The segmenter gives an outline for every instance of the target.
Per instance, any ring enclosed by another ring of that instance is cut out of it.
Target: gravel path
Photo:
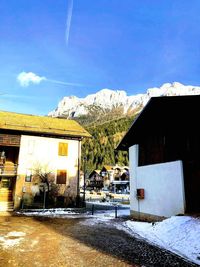
[[[124,232],[102,222],[91,225],[87,225],[87,220],[83,219],[67,219],[57,218],[33,217],[14,216],[10,217],[0,217],[0,267],[10,267],[17,266],[30,267],[34,266],[49,267],[53,266],[64,267],[68,266],[71,267],[75,266],[80,267],[105,267],[111,266],[115,267],[138,266],[167,266],[165,267],[175,266],[188,267],[197,265],[187,262],[183,259],[173,254],[155,247],[133,237]],[[114,219],[113,223],[117,220],[122,219]]]

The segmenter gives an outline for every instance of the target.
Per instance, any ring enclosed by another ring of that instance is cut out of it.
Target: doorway
[[[8,177],[2,177],[0,185],[0,188],[9,189],[11,189],[11,179]]]
[[[200,160],[196,160],[192,161],[184,162],[183,167],[184,165],[184,178],[185,190],[186,208],[186,212],[191,213],[199,213],[200,211]]]

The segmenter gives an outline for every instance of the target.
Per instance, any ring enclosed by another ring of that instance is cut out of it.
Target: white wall
[[[184,182],[183,176],[182,161],[177,161],[150,165],[137,167],[138,163],[138,146],[137,145],[130,147],[129,152],[130,163],[131,183],[131,210],[138,212],[138,208],[141,213],[151,214],[152,215],[169,217],[180,213],[184,213],[185,209]],[[143,200],[139,200],[139,206],[136,196],[136,188],[144,188],[145,193],[145,197]]]
[[[59,185],[59,194],[70,197],[71,201],[76,198],[77,194],[78,163],[78,156],[80,156],[80,152],[79,141],[53,138],[33,136],[22,135],[21,138],[18,163],[17,179],[15,189],[15,202],[14,200],[15,209],[19,208],[23,194],[22,189],[26,188],[25,189],[25,193],[32,195],[37,189],[32,183],[25,181],[25,176],[32,171],[32,174],[34,174],[34,170],[38,165],[46,168],[46,171],[50,171],[55,174],[56,179],[57,170],[67,170],[67,179],[66,184]],[[59,156],[58,153],[59,142],[66,143],[68,144],[68,156]]]
[[[28,169],[34,169],[38,162],[42,166],[47,166],[48,170],[54,172],[52,173],[57,173],[57,170],[67,170],[67,180],[71,178],[77,177],[78,165],[78,141],[74,140],[70,140],[53,138],[41,137],[33,136],[29,136],[21,135],[21,141],[19,154],[19,158],[18,175],[26,175]],[[58,148],[59,142],[68,143],[68,156],[58,156]]]

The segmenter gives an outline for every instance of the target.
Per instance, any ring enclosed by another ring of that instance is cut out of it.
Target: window
[[[57,184],[66,184],[67,176],[67,171],[65,170],[57,170]]]
[[[60,141],[58,149],[58,155],[61,156],[68,156],[68,144],[66,143],[61,143]]]
[[[33,170],[29,169],[26,171],[25,182],[31,182],[32,176],[32,171]]]

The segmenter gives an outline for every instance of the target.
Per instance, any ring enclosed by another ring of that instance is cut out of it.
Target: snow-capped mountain
[[[176,82],[172,83],[167,83],[163,84],[160,88],[149,88],[145,94],[140,94],[129,96],[127,96],[126,92],[122,90],[117,90],[103,89],[94,94],[89,95],[84,98],[79,98],[75,96],[66,96],[58,103],[58,107],[53,111],[49,112],[48,116],[59,117],[68,117],[66,118],[78,117],[82,115],[91,115],[91,112],[108,112],[112,111],[116,109],[120,109],[123,114],[133,111],[144,106],[148,101],[151,97],[162,96],[192,95],[196,95],[200,94],[200,87],[196,86],[186,85]]]

